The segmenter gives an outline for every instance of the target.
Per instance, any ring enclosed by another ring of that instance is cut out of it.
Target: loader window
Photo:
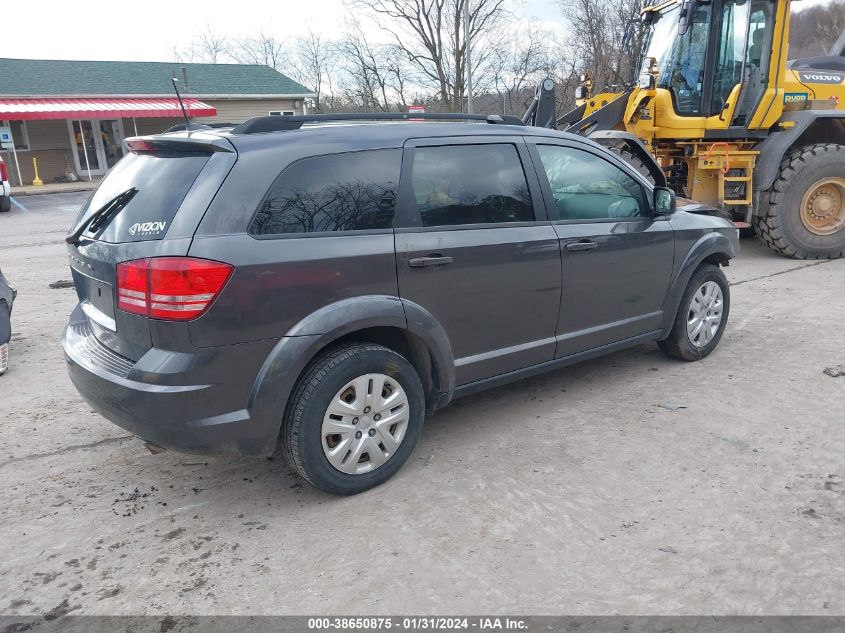
[[[537,149],[549,182],[557,213],[557,219],[581,221],[636,218],[648,215],[643,188],[636,180],[620,169],[603,159],[588,152],[568,147],[547,145],[538,145]]]
[[[721,30],[717,61],[714,76],[714,83],[711,113],[715,114],[722,111],[735,87],[742,84],[738,105],[735,111],[733,125],[743,125],[765,87],[767,80],[768,53],[771,49],[770,24],[771,3],[761,0],[748,1],[732,0],[723,5],[721,20]]]
[[[679,12],[675,10],[662,15],[655,26],[655,34],[662,20],[674,19],[674,28],[669,35],[672,42],[671,47],[663,57],[658,59],[659,68],[658,87],[668,89],[672,92],[678,115],[695,116],[701,115],[704,75],[711,11],[710,4],[702,4],[697,8],[687,31],[682,35],[677,35],[677,20]]]

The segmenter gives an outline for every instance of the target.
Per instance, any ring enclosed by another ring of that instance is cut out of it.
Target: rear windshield
[[[129,153],[108,174],[81,210],[74,227],[122,193],[133,187],[138,190],[125,207],[117,213],[94,236],[86,231],[85,236],[112,243],[162,239],[182,202],[202,169],[210,158],[210,154],[139,154]]]

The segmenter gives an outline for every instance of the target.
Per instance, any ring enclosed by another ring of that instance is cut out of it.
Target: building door
[[[111,120],[78,120],[68,121],[68,125],[75,168],[78,175],[82,177],[101,175],[116,164],[123,155],[122,142],[124,137],[122,121],[118,119]]]

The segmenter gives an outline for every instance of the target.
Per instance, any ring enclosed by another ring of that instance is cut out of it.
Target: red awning
[[[28,99],[0,99],[0,120],[88,119],[129,118],[158,118],[181,117],[182,113],[177,98],[50,98]],[[215,108],[196,99],[183,98],[188,116],[216,116]]]

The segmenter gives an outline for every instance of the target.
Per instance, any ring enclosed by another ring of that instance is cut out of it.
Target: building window
[[[295,113],[294,111],[270,111],[267,113],[271,116],[292,115],[296,114]]]
[[[1,121],[0,125],[10,128],[15,145],[15,149],[18,151],[24,151],[30,149],[27,127],[25,121]]]

